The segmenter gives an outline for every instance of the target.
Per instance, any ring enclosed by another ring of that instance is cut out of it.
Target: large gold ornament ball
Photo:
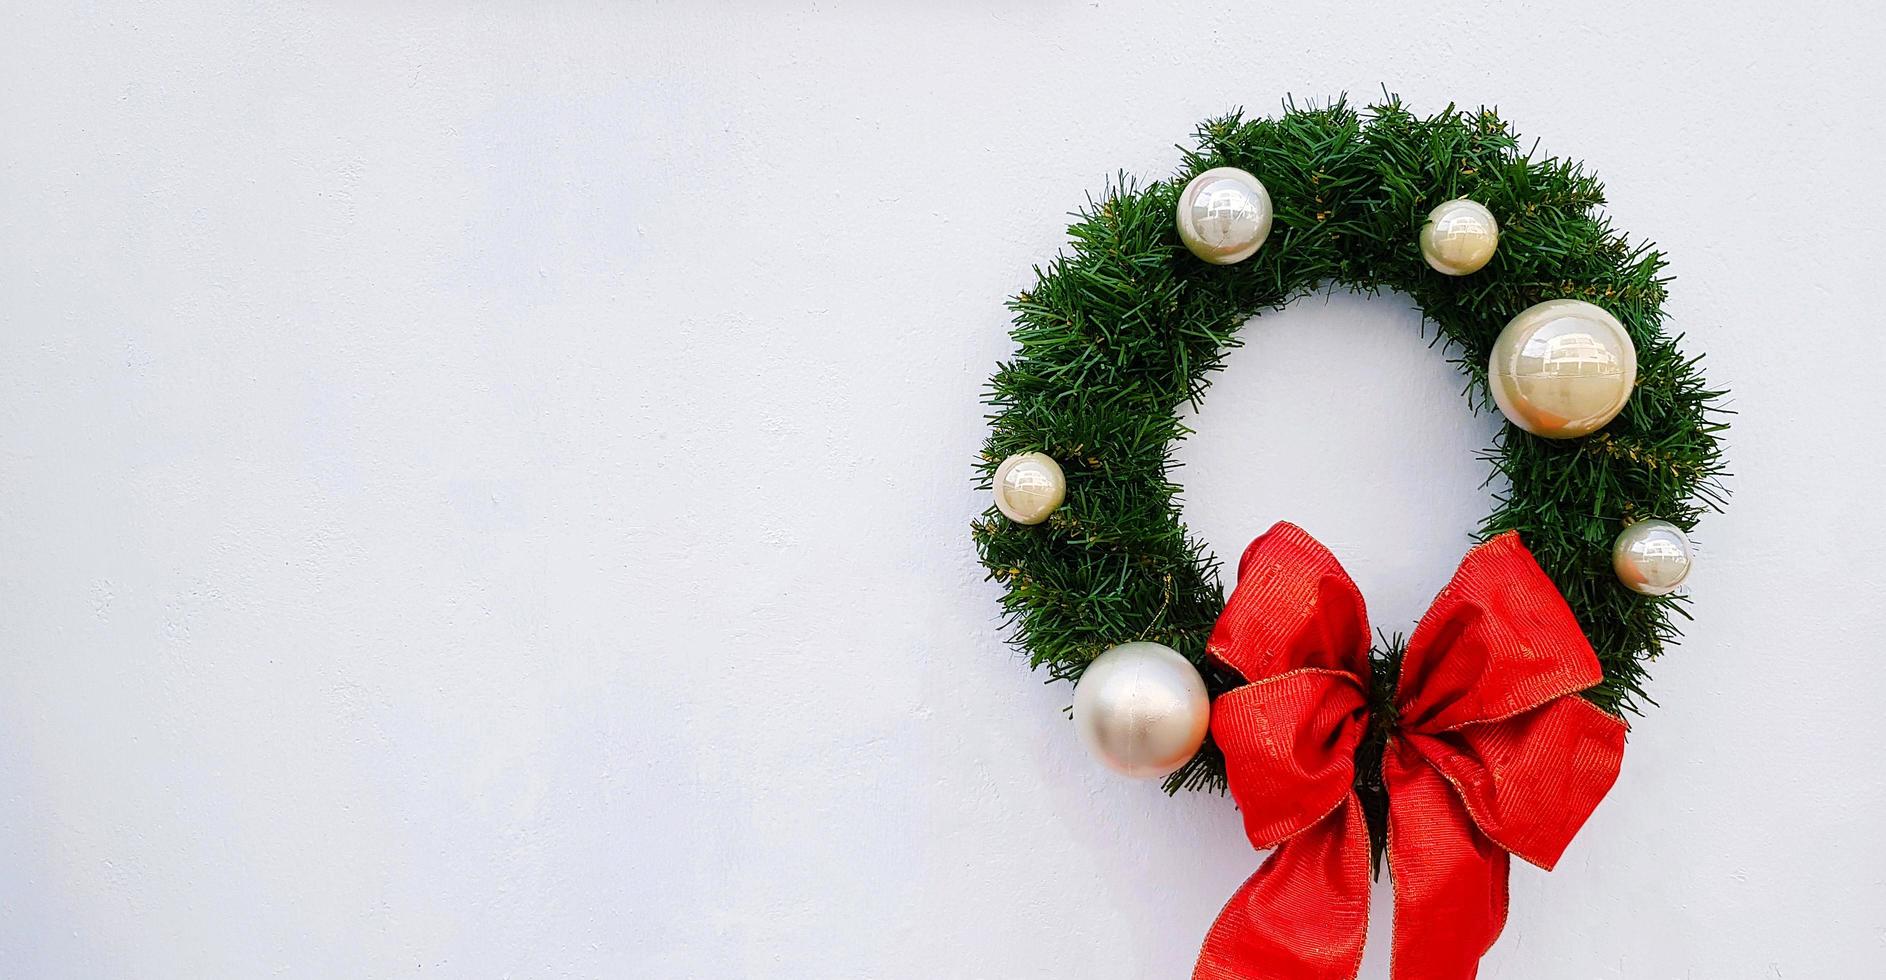
[[[1509,421],[1534,435],[1556,439],[1579,437],[1602,428],[1622,410],[1632,393],[1637,371],[1636,351],[1629,335],[1614,315],[1589,302],[1564,299],[1539,303],[1515,316],[1496,339],[1489,360],[1489,385],[1498,408]]]
[[[1419,235],[1420,248],[1427,263],[1437,271],[1450,276],[1466,276],[1483,268],[1493,257],[1499,241],[1499,226],[1491,211],[1481,204],[1465,197],[1441,203],[1432,210]]]
[[[1065,476],[1059,464],[1051,457],[1039,452],[1010,455],[999,464],[993,479],[994,501],[999,511],[1011,520],[1019,524],[1032,525],[1045,521],[1064,501],[1066,492]]]
[[[1622,583],[1632,590],[1646,595],[1661,596],[1673,592],[1684,583],[1694,564],[1693,548],[1685,533],[1672,522],[1653,519],[1632,524],[1621,532],[1614,543],[1613,556],[1614,570]]]
[[[1254,254],[1270,234],[1273,217],[1272,202],[1263,184],[1252,174],[1237,168],[1221,167],[1204,171],[1189,181],[1181,193],[1176,206],[1176,224],[1182,241],[1193,254],[1206,262],[1220,265],[1240,262]]]
[[[1151,642],[1130,642],[1110,648],[1088,665],[1078,681],[1074,699],[1074,720],[1082,741],[1091,754],[1112,770],[1134,778],[1159,779],[1178,769],[1197,752],[1204,739],[1210,720],[1210,702],[1204,682],[1195,667],[1171,647]]]

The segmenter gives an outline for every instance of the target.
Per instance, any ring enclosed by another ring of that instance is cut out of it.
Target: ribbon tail
[[[1510,858],[1505,850],[1480,832],[1451,783],[1404,739],[1394,739],[1382,763],[1391,801],[1388,824],[1388,856],[1394,892],[1394,918],[1391,967],[1391,980],[1475,980],[1480,959],[1501,933],[1507,917]]]
[[[1199,980],[1354,980],[1359,970],[1368,920],[1370,869],[1366,825],[1360,804],[1352,794],[1324,819],[1276,847],[1264,863],[1228,901],[1206,937],[1192,978]]]

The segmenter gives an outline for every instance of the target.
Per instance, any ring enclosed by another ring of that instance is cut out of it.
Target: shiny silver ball
[[[1622,410],[1633,392],[1638,364],[1633,342],[1617,318],[1600,307],[1584,301],[1563,299],[1534,304],[1513,318],[1497,338],[1490,354],[1488,383],[1499,410],[1512,423],[1533,434],[1554,439],[1579,437],[1602,428]]]
[[[1204,261],[1215,264],[1238,263],[1254,254],[1270,233],[1273,217],[1272,202],[1263,184],[1248,172],[1236,168],[1221,167],[1204,171],[1189,181],[1179,196],[1176,209],[1176,223],[1181,239],[1192,253]]]
[[[1419,235],[1420,248],[1427,263],[1437,271],[1450,276],[1465,276],[1477,271],[1486,265],[1494,255],[1499,241],[1499,226],[1491,211],[1481,204],[1465,197],[1441,203],[1432,210]]]
[[[1064,502],[1066,491],[1065,476],[1060,466],[1053,458],[1038,452],[1010,455],[999,464],[993,479],[994,501],[999,511],[1011,520],[1020,524],[1030,525],[1042,523]]]
[[[1076,685],[1073,716],[1080,737],[1090,753],[1110,768],[1129,777],[1150,779],[1163,777],[1178,769],[1197,752],[1207,732],[1210,716],[1209,698],[1203,680],[1194,666],[1172,648],[1154,642],[1130,642],[1110,648],[1089,664]]]
[[[1613,567],[1621,582],[1636,592],[1656,596],[1667,595],[1683,585],[1694,564],[1693,549],[1685,533],[1676,525],[1664,520],[1646,520],[1628,526],[1618,536],[1613,547]]]

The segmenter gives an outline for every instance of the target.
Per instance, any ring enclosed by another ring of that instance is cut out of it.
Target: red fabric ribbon
[[[1626,726],[1575,694],[1601,681],[1600,666],[1568,605],[1513,531],[1473,548],[1417,626],[1405,649],[1382,766],[1389,797],[1388,857],[1395,900],[1391,969],[1393,980],[1470,980],[1505,923],[1510,853],[1549,870],[1617,778]],[[1251,544],[1241,560],[1238,584],[1216,624],[1207,650],[1249,682],[1216,699],[1210,729],[1226,756],[1230,787],[1254,847],[1276,849],[1225,906],[1203,944],[1194,980],[1350,980],[1359,971],[1368,916],[1370,846],[1361,804],[1353,791],[1356,750],[1367,732],[1370,632],[1361,593],[1330,552],[1298,527],[1282,522]]]

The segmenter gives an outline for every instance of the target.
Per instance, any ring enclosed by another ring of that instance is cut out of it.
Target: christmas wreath
[[[1196,977],[1351,978],[1359,970],[1370,882],[1386,857],[1396,896],[1394,976],[1469,979],[1505,921],[1509,854],[1549,869],[1617,776],[1628,715],[1647,706],[1646,667],[1675,639],[1693,554],[1688,536],[1702,512],[1722,506],[1721,397],[1664,327],[1665,261],[1650,245],[1630,241],[1601,216],[1602,184],[1578,163],[1528,150],[1493,111],[1448,111],[1422,119],[1392,97],[1360,112],[1339,101],[1252,120],[1237,114],[1205,122],[1174,181],[1118,182],[1076,215],[1071,242],[1010,305],[1019,352],[995,371],[985,400],[995,409],[978,474],[995,505],[972,525],[976,545],[1030,665],[1075,682],[1073,715],[1080,737],[1103,762],[1128,775],[1165,778],[1166,789],[1230,789],[1254,846],[1274,851],[1220,914],[1203,944]],[[1216,559],[1185,529],[1170,468],[1173,443],[1189,433],[1177,412],[1198,402],[1247,319],[1322,289],[1397,290],[1416,300],[1439,345],[1466,374],[1470,409],[1496,408],[1507,421],[1485,456],[1501,488],[1472,550],[1406,641],[1371,633],[1360,594],[1331,553],[1300,528],[1280,523],[1249,546],[1227,602]]]

